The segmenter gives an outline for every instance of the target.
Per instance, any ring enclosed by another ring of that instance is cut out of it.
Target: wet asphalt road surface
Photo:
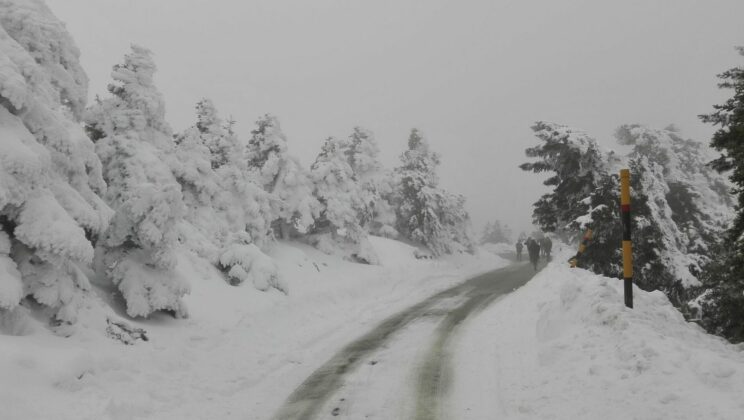
[[[532,265],[524,261],[480,275],[430,297],[388,318],[364,335],[347,345],[313,373],[292,393],[273,418],[277,420],[307,420],[334,417],[335,413],[320,413],[325,404],[343,385],[345,377],[368,359],[372,354],[390,341],[393,335],[414,321],[439,316],[441,320],[434,331],[434,336],[424,359],[419,363],[415,388],[411,392],[411,398],[415,398],[415,414],[410,415],[417,420],[436,420],[441,409],[439,405],[446,395],[452,377],[449,354],[446,350],[453,334],[467,317],[479,312],[500,297],[522,286],[535,275]],[[456,302],[447,308],[446,302]]]

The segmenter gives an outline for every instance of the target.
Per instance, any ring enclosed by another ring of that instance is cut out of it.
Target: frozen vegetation
[[[263,291],[273,288],[289,293],[276,263],[267,254],[280,238],[306,242],[359,263],[376,264],[380,261],[368,239],[369,233],[404,238],[428,248],[434,255],[473,251],[464,199],[438,188],[435,171],[438,159],[417,130],[397,170],[384,170],[378,159],[379,150],[371,132],[356,126],[348,139],[328,138],[309,171],[290,153],[290,145],[276,117],[267,114],[259,119],[250,139],[240,139],[233,130],[234,121],[222,121],[213,102],[206,98],[196,103],[196,124],[176,134],[166,120],[166,105],[153,80],[156,69],[153,53],[135,44],[113,68],[107,97],[97,99],[86,109],[87,78],[78,61],[79,52],[64,27],[40,0],[1,2],[0,128],[3,141],[0,192],[0,259],[3,275],[0,297],[1,319],[22,319],[28,308],[41,309],[51,326],[65,336],[73,332],[79,309],[92,297],[91,280],[101,287],[115,286],[131,317],[145,317],[162,310],[180,318],[189,315],[183,300],[192,287],[177,269],[178,256],[188,253],[217,267],[232,286],[248,283]]]
[[[241,137],[208,97],[195,103],[193,125],[174,129],[168,122],[165,99],[155,84],[156,56],[144,46],[133,45],[112,68],[108,94],[88,104],[88,81],[71,35],[41,0],[0,0],[0,372],[0,417],[11,419],[267,419],[281,407],[288,394],[336,351],[392,315],[475,275],[501,267],[525,268],[501,258],[513,254],[516,231],[494,219],[475,242],[464,196],[443,188],[438,171],[443,159],[417,127],[403,140],[397,167],[385,168],[374,132],[361,126],[349,127],[348,136],[327,138],[309,167],[302,166],[276,115],[259,115],[249,136]],[[526,285],[465,319],[449,348],[452,387],[441,395],[447,418],[744,418],[744,348],[744,306],[743,146],[744,70],[735,68],[721,74],[722,88],[734,88],[734,96],[702,119],[719,127],[712,144],[721,156],[670,127],[659,129],[631,123],[617,128],[615,137],[626,153],[606,150],[588,132],[540,120],[532,128],[538,143],[526,149],[525,171],[546,174],[547,191],[533,206],[534,237],[553,236],[558,256]],[[394,358],[392,348],[402,348],[412,362],[401,362],[375,385],[376,394],[392,404],[363,401],[369,418],[397,418],[413,397],[403,374],[413,367],[424,336],[402,335],[381,353]],[[618,169],[631,168],[636,309],[622,306]],[[573,270],[565,262],[587,228],[594,236]]]

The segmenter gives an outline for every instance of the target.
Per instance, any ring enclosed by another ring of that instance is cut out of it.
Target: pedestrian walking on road
[[[546,236],[541,240],[541,246],[542,254],[546,257],[546,261],[550,261],[550,257],[552,246],[552,242],[550,238]]]
[[[534,268],[537,272],[537,266],[539,261],[540,253],[540,245],[537,241],[532,238],[529,238],[526,243],[527,248],[529,255],[530,261]]]
[[[521,261],[523,246],[522,242],[519,239],[516,243],[516,249],[517,261]]]

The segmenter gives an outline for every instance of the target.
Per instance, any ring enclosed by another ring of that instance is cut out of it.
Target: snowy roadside
[[[456,373],[449,418],[466,419],[502,418],[522,419],[739,419],[744,418],[744,347],[732,345],[687,322],[662,293],[634,290],[635,309],[624,308],[622,282],[593,274],[584,270],[567,268],[564,259],[558,258],[530,282],[471,320],[453,349]]]
[[[475,274],[504,266],[506,261],[489,253],[472,256],[463,255],[440,260],[418,260],[413,257],[413,248],[399,242],[378,238],[370,238],[383,263],[378,267],[349,263],[306,246],[293,243],[279,243],[271,255],[278,263],[289,289],[288,296],[276,291],[261,293],[249,286],[231,288],[210,266],[196,265],[195,260],[182,257],[180,272],[191,277],[192,293],[186,299],[191,315],[189,319],[177,320],[160,314],[148,320],[129,323],[148,330],[149,341],[127,347],[103,336],[97,331],[83,329],[69,339],[58,338],[37,324],[27,336],[0,336],[0,368],[4,373],[0,383],[0,404],[6,419],[137,419],[268,418],[300,382],[339,348],[391,314]],[[96,325],[100,322],[82,320],[81,325]]]

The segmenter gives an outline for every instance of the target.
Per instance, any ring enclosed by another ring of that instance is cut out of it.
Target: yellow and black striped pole
[[[628,169],[623,169],[620,171],[621,191],[621,216],[623,227],[623,236],[622,240],[623,260],[624,294],[626,308],[633,308],[633,294],[632,290],[633,276],[632,250],[631,235],[630,200],[630,173]]]

